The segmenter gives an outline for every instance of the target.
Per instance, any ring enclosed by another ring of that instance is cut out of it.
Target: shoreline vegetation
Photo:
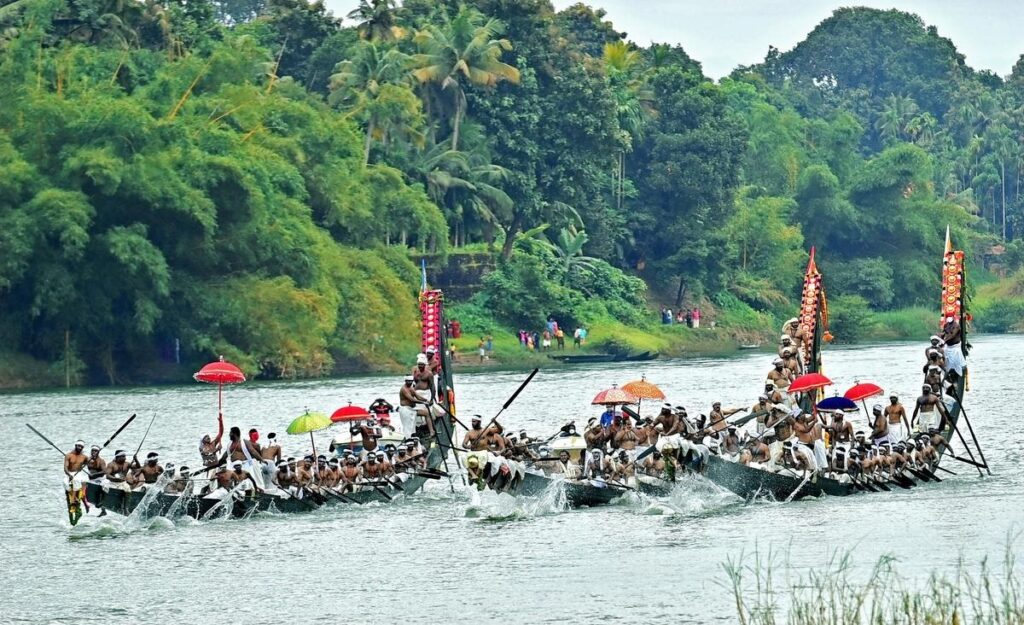
[[[898,572],[897,559],[882,555],[866,575],[852,572],[854,553],[833,551],[822,568],[798,571],[771,552],[729,558],[721,565],[726,579],[719,583],[730,592],[735,603],[737,622],[741,625],[871,625],[879,624],[922,625],[1018,625],[1024,622],[1024,588],[1013,548],[1008,543],[1001,562],[993,565],[987,556],[976,564],[967,563],[961,556],[953,573],[930,572],[926,580],[912,582]]]
[[[665,326],[654,320],[639,326],[630,326],[611,320],[592,326],[586,345],[574,350],[570,337],[564,350],[530,351],[520,347],[514,332],[493,319],[459,315],[466,310],[466,305],[454,304],[450,311],[463,322],[462,337],[449,341],[457,346],[456,371],[466,373],[485,370],[527,370],[537,366],[553,368],[569,366],[547,357],[553,355],[656,352],[663,358],[678,358],[734,355],[741,352],[741,345],[761,345],[758,349],[772,351],[782,321],[767,315],[757,318],[759,323],[725,318],[714,327],[689,328],[681,324]],[[931,322],[934,314],[923,307],[858,316],[863,326],[859,329],[856,341],[839,341],[840,344],[918,339],[933,331]],[[0,350],[0,391],[58,389],[65,386],[64,362],[46,363],[23,354]],[[157,363],[151,371],[143,372],[138,384],[169,384],[189,382],[193,371],[188,364]],[[328,378],[342,375],[402,372],[406,368],[400,363],[386,362],[377,367],[355,366],[318,377]],[[478,344],[481,337],[492,336],[493,349],[483,363],[479,361]],[[648,311],[653,318],[657,311]]]

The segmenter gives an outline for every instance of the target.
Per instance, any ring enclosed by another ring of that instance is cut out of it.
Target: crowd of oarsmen
[[[565,451],[545,467],[570,477],[603,478],[627,483],[638,471],[661,477],[673,476],[678,465],[700,471],[712,455],[774,471],[788,469],[836,476],[845,475],[854,480],[898,479],[905,473],[930,473],[946,438],[940,434],[947,428],[948,413],[941,398],[944,390],[951,395],[957,379],[963,375],[962,355],[959,370],[949,365],[947,358],[951,342],[959,352],[959,326],[948,319],[942,336],[934,336],[926,352],[925,383],[909,418],[896,393],[889,396],[889,405],[873,405],[869,430],[856,430],[843,411],[807,413],[797,406],[798,395],[786,392],[791,382],[804,371],[804,359],[800,349],[806,334],[795,317],[784,325],[776,359],[766,377],[765,391],[736,426],[725,419],[741,409],[725,409],[716,401],[709,413],[692,420],[684,407],[665,403],[655,418],[643,418],[630,411],[620,412],[613,406],[599,418],[590,419],[583,433],[587,451],[575,460]],[[639,463],[634,460],[637,450],[655,446]],[[756,418],[755,432],[743,430],[742,423]],[[576,435],[574,424],[563,427],[562,435]]]

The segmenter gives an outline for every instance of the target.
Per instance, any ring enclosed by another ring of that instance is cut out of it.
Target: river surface
[[[786,503],[745,502],[690,477],[665,501],[631,497],[605,508],[564,510],[556,493],[538,500],[474,494],[433,481],[425,492],[391,505],[327,507],[307,514],[265,514],[243,520],[86,518],[73,530],[68,524],[60,482],[60,457],[24,427],[29,421],[65,449],[79,436],[89,445],[106,439],[131,412],[140,415],[113,446],[135,450],[152,416],[156,417],[143,451],[158,450],[163,458],[196,464],[198,438],[215,427],[216,387],[203,386],[0,394],[0,546],[2,550],[0,622],[31,623],[372,623],[649,623],[667,618],[676,623],[735,622],[736,616],[721,568],[726,558],[780,553],[795,573],[821,566],[833,551],[854,549],[854,571],[866,574],[881,555],[895,555],[901,572],[912,580],[988,556],[998,559],[1019,527],[1024,506],[1020,401],[1024,336],[975,336],[967,408],[995,475],[981,479],[968,465],[946,462],[959,475],[911,490]],[[749,407],[756,399],[772,355],[759,351],[730,358],[674,360],[542,370],[501,419],[508,426],[546,436],[571,417],[581,424],[598,413],[588,403],[598,390],[645,376],[693,414],[708,411],[713,400]],[[289,383],[251,383],[224,389],[227,424],[283,433],[288,422],[307,408],[328,412],[349,401],[364,405],[381,395],[393,400],[402,378],[390,376]],[[924,345],[918,342],[826,349],[826,370],[840,393],[857,380],[878,382],[911,404],[919,384]],[[460,415],[493,415],[526,374],[486,372],[456,376]],[[284,436],[286,454],[305,452],[309,438]]]

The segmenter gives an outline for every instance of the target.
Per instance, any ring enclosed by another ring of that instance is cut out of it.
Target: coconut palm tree
[[[394,12],[397,6],[395,0],[361,0],[357,8],[345,15],[349,19],[359,22],[357,30],[361,39],[372,41],[390,42],[401,38],[403,33],[402,29],[395,25]]]
[[[329,102],[354,116],[359,116],[365,120],[366,128],[364,143],[364,164],[368,163],[373,140],[387,125],[404,130],[414,130],[422,124],[420,104],[406,83],[408,78],[409,57],[397,49],[373,42],[362,41],[352,58],[338,63],[330,79],[330,89]]]
[[[413,57],[416,68],[411,74],[421,84],[439,86],[442,91],[449,93],[453,112],[451,149],[458,150],[460,128],[466,106],[464,83],[491,88],[503,80],[515,83],[519,81],[519,71],[514,67],[499,60],[504,52],[511,49],[511,43],[506,39],[498,38],[504,31],[504,24],[496,19],[487,19],[477,10],[463,6],[453,20],[442,26],[429,25],[415,35],[414,39],[421,52]]]

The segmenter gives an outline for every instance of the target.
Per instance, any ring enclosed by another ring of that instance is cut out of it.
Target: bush
[[[894,293],[893,268],[884,258],[860,258],[848,261],[825,264],[829,288],[832,292],[862,296],[874,310],[886,309],[893,303]]]
[[[972,314],[974,319],[974,326],[978,331],[1000,333],[1024,330],[1024,299],[994,299],[992,300],[983,300],[976,305]]]
[[[866,299],[858,295],[843,295],[829,300],[829,328],[838,343],[856,343],[874,326],[874,317]]]

